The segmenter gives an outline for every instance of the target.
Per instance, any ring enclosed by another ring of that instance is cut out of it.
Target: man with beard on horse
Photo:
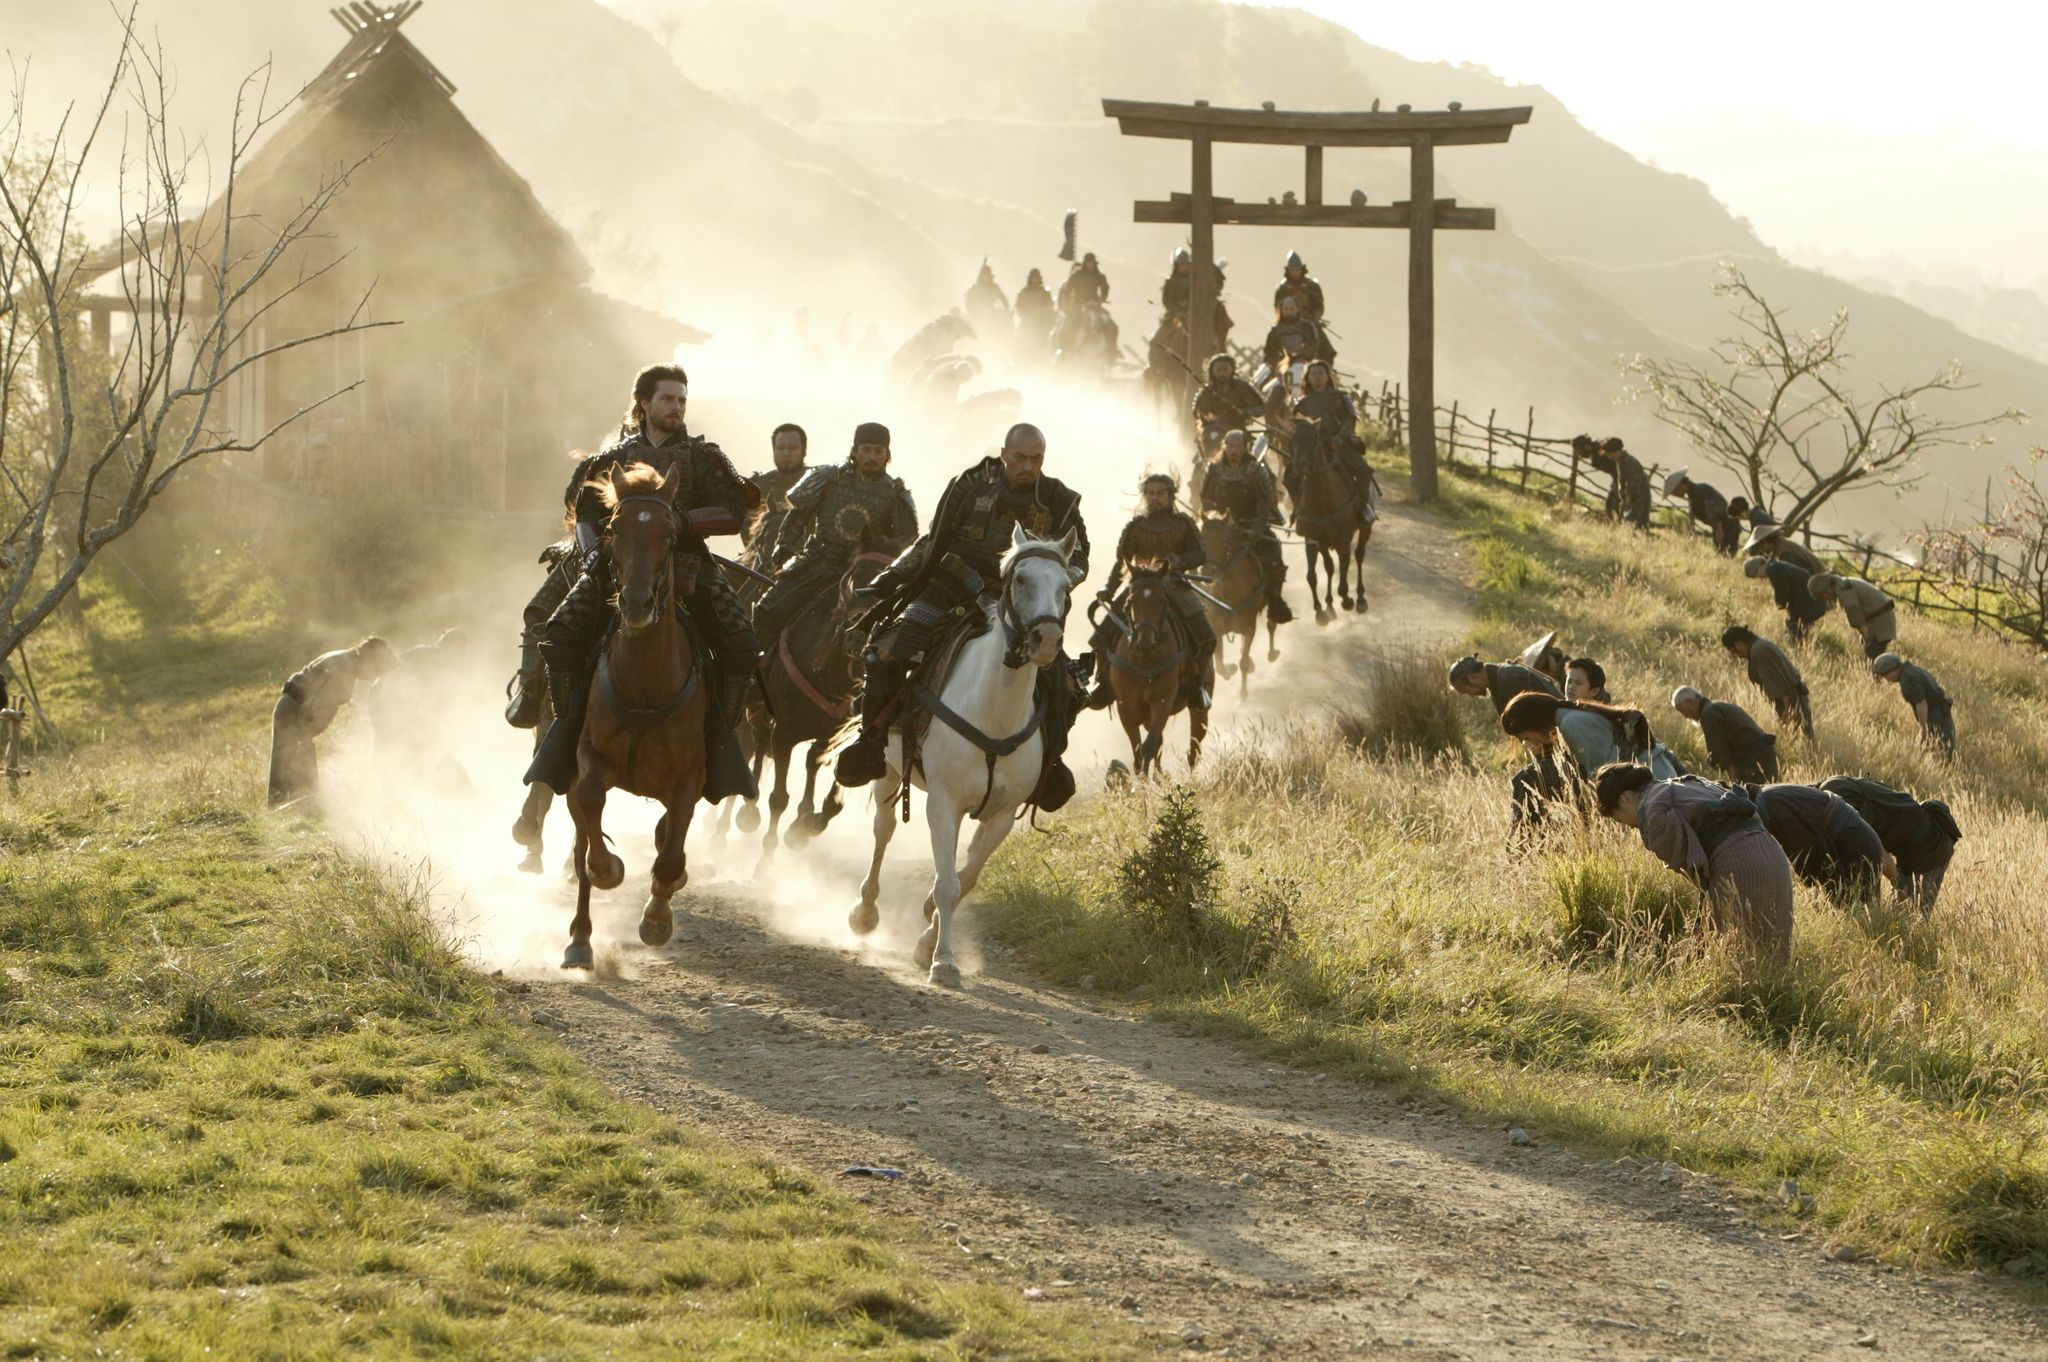
[[[754,796],[754,784],[734,733],[758,664],[759,648],[745,605],[720,571],[704,539],[714,535],[735,535],[759,501],[759,493],[740,476],[717,445],[686,430],[687,375],[680,366],[663,364],[644,369],[635,379],[632,404],[613,444],[580,462],[565,495],[574,516],[576,544],[583,550],[581,574],[545,624],[540,643],[556,717],[527,772],[527,783],[543,782],[563,794],[575,776],[577,747],[596,665],[610,619],[611,573],[602,533],[611,513],[600,490],[613,471],[638,463],[683,477],[673,505],[680,518],[672,562],[676,595],[717,661],[718,705],[707,735],[709,762],[702,798],[713,803],[739,792]]]
[[[1250,443],[1243,429],[1233,429],[1226,434],[1220,454],[1208,465],[1199,496],[1204,514],[1230,520],[1245,538],[1248,548],[1264,570],[1267,617],[1276,624],[1288,622],[1294,618],[1281,593],[1287,571],[1274,527],[1282,522],[1274,478],[1263,462],[1250,457]]]
[[[1191,405],[1200,454],[1204,461],[1210,457],[1225,434],[1261,416],[1264,410],[1264,399],[1253,385],[1237,375],[1235,359],[1228,352],[1219,352],[1208,361],[1205,382],[1195,396]]]
[[[1003,562],[1018,528],[1037,538],[1057,540],[1073,531],[1077,543],[1068,564],[1075,582],[1087,575],[1088,539],[1078,494],[1042,472],[1047,440],[1036,426],[1020,422],[1007,432],[1000,455],[984,458],[951,480],[940,499],[931,528],[862,592],[879,603],[868,617],[873,627],[866,653],[859,735],[840,752],[834,774],[840,785],[852,788],[870,784],[886,771],[886,740],[913,668],[939,642],[948,625],[974,611],[981,594],[999,589]],[[1052,685],[1043,723],[1045,766],[1031,802],[1048,812],[1060,808],[1074,794],[1074,777],[1062,759],[1075,711],[1071,665],[1062,656],[1050,670]]]
[[[918,537],[915,507],[906,484],[886,472],[891,458],[890,431],[878,422],[862,422],[856,429],[846,463],[809,470],[788,494],[789,514],[767,560],[778,568],[775,582],[754,608],[754,627],[762,646],[772,650],[784,630],[809,603],[822,597],[846,574],[855,557],[869,548],[896,553]]]
[[[1335,352],[1322,328],[1302,314],[1300,305],[1293,295],[1283,294],[1276,308],[1276,319],[1268,334],[1262,353],[1265,363],[1277,374],[1284,374],[1292,365],[1319,358],[1327,362],[1334,361]]]
[[[756,473],[747,479],[761,497],[760,508],[741,529],[746,564],[759,573],[771,573],[780,532],[790,512],[789,492],[811,471],[807,464],[807,433],[796,423],[782,423],[771,432],[772,467]]]
[[[1197,661],[1190,707],[1207,709],[1213,692],[1216,638],[1198,594],[1182,574],[1199,571],[1205,558],[1199,527],[1192,517],[1174,505],[1178,487],[1170,475],[1155,472],[1141,482],[1142,511],[1127,524],[1118,541],[1114,566],[1098,598],[1110,608],[1089,642],[1096,661],[1097,681],[1086,702],[1090,709],[1103,709],[1111,702],[1111,653],[1123,631],[1114,617],[1124,576],[1137,564],[1160,564],[1169,572],[1168,605],[1181,626],[1190,655]]]

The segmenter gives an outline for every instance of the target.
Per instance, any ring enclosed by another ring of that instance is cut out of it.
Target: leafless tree
[[[2040,470],[2048,451],[2037,447],[2030,454],[2031,468],[2009,468],[2006,500],[1980,524],[1936,529],[1922,537],[1927,566],[1960,582],[1988,582],[1993,588],[1999,620],[2007,628],[2048,651],[2048,492],[2041,483]],[[1987,593],[1973,591],[1980,609]]]
[[[1802,332],[1791,327],[1734,264],[1724,264],[1714,293],[1734,300],[1735,333],[1709,347],[1717,363],[1711,369],[1680,360],[1637,357],[1626,367],[1634,380],[1629,395],[1655,397],[1657,419],[1682,432],[1704,459],[1734,474],[1753,503],[1762,506],[1790,503],[1780,518],[1791,529],[1809,523],[1818,509],[1841,492],[1858,487],[1907,488],[1923,477],[1922,456],[1945,448],[1975,448],[1989,442],[1991,427],[2025,422],[2016,408],[1972,420],[1935,415],[1922,405],[1929,396],[1972,391],[1960,363],[1951,362],[1926,379],[1897,388],[1882,388],[1874,400],[1859,399],[1848,387],[1847,311],[1838,311],[1825,328]]]
[[[108,82],[94,104],[70,106],[47,139],[28,130],[26,72],[16,69],[9,114],[0,124],[0,665],[71,595],[98,555],[136,525],[180,474],[203,459],[255,449],[355,384],[337,387],[258,430],[237,430],[227,418],[223,390],[238,375],[283,352],[372,326],[365,293],[343,319],[324,330],[269,339],[258,327],[283,302],[339,265],[345,252],[316,265],[302,247],[362,159],[313,186],[285,220],[255,221],[237,208],[237,177],[258,137],[293,105],[269,101],[268,68],[259,68],[238,87],[217,197],[207,192],[202,154],[181,148],[163,51],[139,35],[129,10]],[[78,220],[91,169],[105,162],[117,181],[120,233],[111,247],[90,249]],[[86,299],[96,293],[112,297],[134,321],[111,353],[79,330]]]

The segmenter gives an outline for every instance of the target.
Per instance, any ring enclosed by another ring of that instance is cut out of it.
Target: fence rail
[[[1963,571],[1945,573],[1856,536],[1825,532],[1806,524],[1795,532],[1797,538],[1827,561],[1881,585],[1895,601],[1932,615],[1968,620],[1972,625],[2048,648],[2048,620],[2029,604],[2025,579],[1995,554],[1973,546]],[[1580,457],[1569,436],[1538,436],[1534,407],[1526,408],[1520,428],[1501,425],[1499,409],[1489,409],[1483,420],[1456,402],[1436,409],[1437,446],[1445,471],[1501,485],[1523,494],[1574,505],[1601,514],[1609,514],[1610,477]],[[1384,431],[1390,443],[1402,444],[1411,414],[1398,383],[1382,381],[1376,393],[1367,387],[1357,390],[1360,412]],[[1685,533],[1711,537],[1710,529],[1696,525],[1688,515],[1669,506],[1652,508],[1653,521]],[[1665,470],[1654,464],[1646,466],[1655,491]]]

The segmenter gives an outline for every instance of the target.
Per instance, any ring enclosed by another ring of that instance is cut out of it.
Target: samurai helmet
[[[1175,266],[1185,263],[1191,263],[1192,258],[1190,249],[1184,245],[1179,247],[1174,251],[1171,262]]]
[[[1306,269],[1306,265],[1298,251],[1290,250],[1284,262],[1284,268],[1289,269],[1299,268]]]

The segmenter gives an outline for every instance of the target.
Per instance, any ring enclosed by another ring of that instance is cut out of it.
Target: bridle
[[[656,580],[657,606],[654,618],[658,619],[674,606],[674,542],[680,522],[672,503],[665,498],[646,494],[636,494],[620,498],[615,504],[607,528],[608,536],[615,537],[615,524],[621,511],[629,505],[655,506],[661,509],[667,521],[666,542],[660,556],[661,563]]]
[[[1047,559],[1066,567],[1065,557],[1058,544],[1034,541],[1014,549],[1004,563],[1001,582],[1002,586],[998,613],[1004,632],[1005,643],[1004,664],[1011,669],[1021,668],[1028,660],[1024,646],[1031,633],[1041,625],[1064,626],[1065,612],[1043,614],[1024,621],[1017,616],[1012,597],[1016,566],[1032,559]],[[1067,593],[1062,591],[1064,607]]]

